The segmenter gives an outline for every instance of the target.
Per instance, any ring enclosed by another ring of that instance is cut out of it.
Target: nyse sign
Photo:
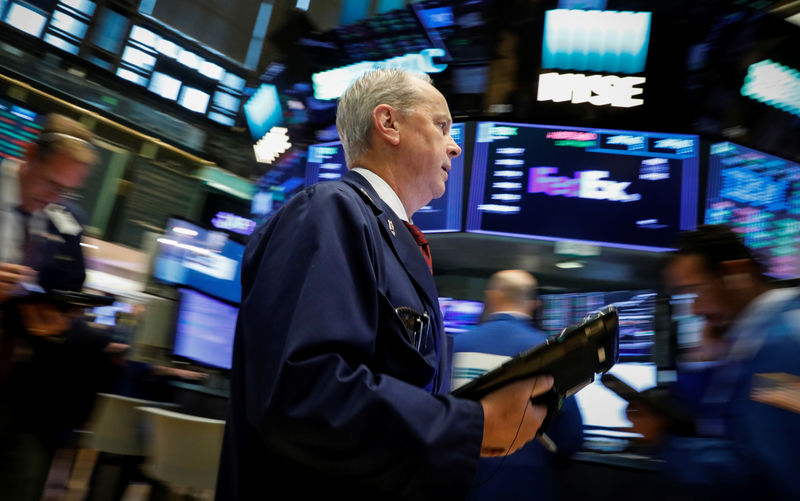
[[[633,97],[640,95],[644,90],[639,86],[645,82],[645,77],[621,77],[614,75],[590,75],[569,73],[563,74],[553,72],[540,75],[537,100],[560,102],[570,101],[575,104],[588,103],[597,106],[609,105],[613,107],[622,107],[627,108],[643,105],[643,99]]]

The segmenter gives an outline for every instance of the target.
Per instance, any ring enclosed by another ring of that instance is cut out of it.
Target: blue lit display
[[[633,74],[644,72],[650,36],[651,12],[622,12],[616,11],[555,9],[546,11],[542,52],[542,68]]]
[[[697,215],[698,137],[689,135],[521,124],[484,122],[477,124],[466,231],[554,240],[566,239],[634,249],[662,251],[671,248],[679,231],[694,228]]]
[[[423,25],[428,29],[439,28],[452,26],[454,22],[454,17],[451,7],[447,6],[443,7],[426,9],[420,9],[418,12]]]
[[[173,354],[182,357],[210,366],[225,369],[230,369],[232,365],[233,345],[238,308],[215,299],[190,289],[180,289],[180,299],[175,331]]]
[[[177,99],[182,82],[168,75],[158,72],[154,72],[151,79],[148,89],[153,92],[165,98],[173,100]]]
[[[800,165],[780,158],[728,142],[712,144],[710,152],[708,191],[706,206],[705,222],[709,224],[729,223],[743,236],[745,243],[761,257],[770,275],[783,279],[800,277],[800,256],[797,251],[800,240]]]
[[[12,2],[8,8],[5,19],[6,23],[24,32],[36,37],[40,36],[44,28],[48,18],[41,12],[22,3]]]
[[[411,53],[381,61],[365,61],[342,67],[313,74],[312,79],[314,90],[314,98],[324,100],[335,99],[341,96],[353,81],[371,70],[384,67],[395,67],[418,73],[437,73],[445,70],[448,65],[434,62],[433,57],[442,57],[446,55],[445,51],[439,48],[430,48],[421,50],[418,54]]]
[[[789,113],[800,116],[800,73],[795,69],[774,62],[768,59],[749,66],[741,92],[742,95]]]
[[[245,117],[254,140],[258,140],[265,136],[274,126],[280,125],[283,121],[283,115],[281,109],[278,93],[276,86],[269,84],[262,84],[251,98],[245,103],[244,108]]]
[[[442,197],[433,200],[414,214],[413,219],[415,224],[427,233],[461,231],[462,198],[464,170],[463,155],[452,160],[446,192]],[[344,153],[340,141],[336,141],[309,146],[305,180],[306,186],[322,181],[338,179],[347,172]],[[464,148],[464,123],[454,123],[451,128],[451,136],[463,151]]]

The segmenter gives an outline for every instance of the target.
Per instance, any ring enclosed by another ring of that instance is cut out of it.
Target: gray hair
[[[343,147],[348,167],[352,167],[370,148],[370,132],[372,128],[372,112],[378,105],[387,104],[405,114],[411,111],[420,100],[420,95],[416,87],[411,84],[411,79],[415,78],[427,83],[432,83],[431,77],[424,73],[413,73],[397,68],[381,68],[366,73],[352,83],[339,100],[336,117],[336,125]]]

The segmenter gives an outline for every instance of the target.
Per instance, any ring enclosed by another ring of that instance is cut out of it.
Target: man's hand
[[[36,272],[32,269],[28,267],[20,265],[8,263],[0,263],[0,304],[5,303],[14,293],[19,284],[23,282],[35,282],[36,278]]]
[[[653,444],[659,443],[662,439],[669,426],[669,421],[648,410],[645,406],[634,402],[630,402],[626,410],[627,418],[634,424],[630,431],[641,434],[643,442]]]
[[[60,309],[52,305],[44,303],[38,304],[19,304],[19,310],[22,323],[28,333],[37,336],[47,337],[61,334],[66,331],[71,327],[71,321],[70,316],[61,311]]]
[[[481,456],[486,457],[500,456],[513,453],[534,438],[547,413],[547,407],[532,404],[530,399],[549,391],[553,384],[553,377],[547,374],[515,382],[493,392],[481,399],[484,415],[484,426],[483,439],[481,447]]]

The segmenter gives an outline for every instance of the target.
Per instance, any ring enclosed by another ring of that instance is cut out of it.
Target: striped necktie
[[[405,221],[404,222],[406,226],[414,238],[419,247],[422,254],[432,274],[433,274],[432,265],[432,259],[429,244],[423,232],[415,225],[409,222]]]

